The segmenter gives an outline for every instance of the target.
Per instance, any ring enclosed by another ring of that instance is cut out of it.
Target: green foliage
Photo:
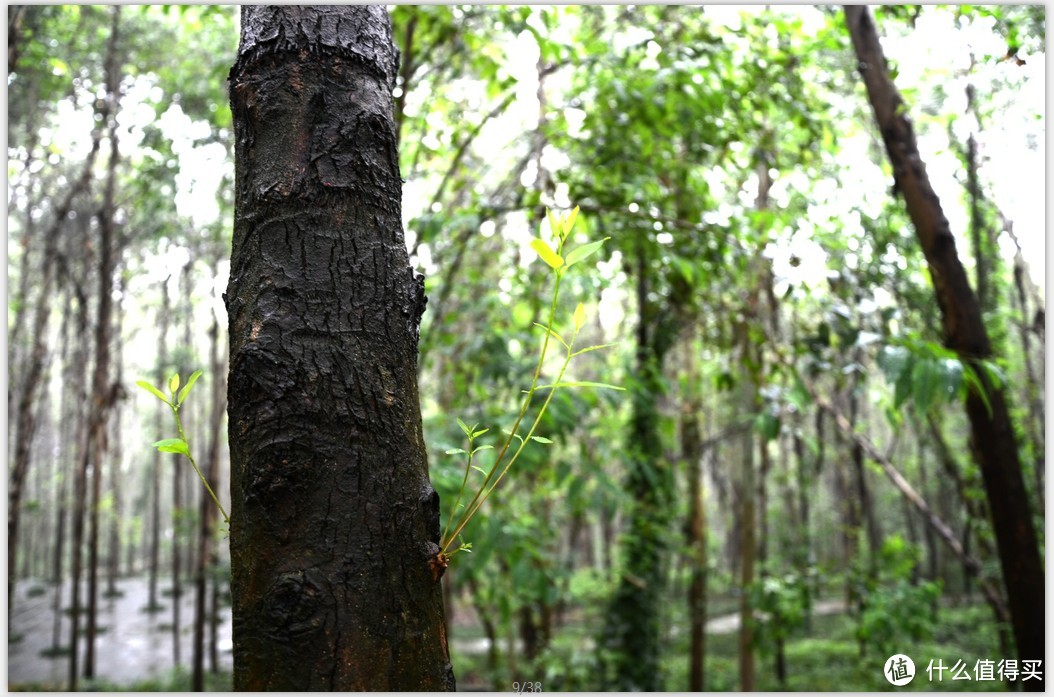
[[[908,339],[881,347],[875,360],[889,382],[894,386],[893,409],[897,410],[909,399],[919,413],[924,414],[943,403],[965,398],[970,391],[976,392],[988,406],[989,400],[986,384],[992,385],[999,390],[1006,381],[1004,373],[994,361],[982,359],[964,360],[955,352],[935,343]],[[984,373],[984,381],[979,375],[978,370]]]
[[[898,647],[911,646],[932,637],[936,626],[936,605],[941,593],[940,581],[912,582],[911,576],[921,556],[920,550],[897,535],[891,535],[884,540],[879,557],[880,572],[878,581],[867,580],[861,587],[861,612],[858,619],[857,636],[863,645],[874,648],[879,655],[887,656]]]
[[[192,374],[185,385],[180,389],[180,377],[178,373],[174,373],[168,381],[169,396],[150,383],[143,380],[137,381],[136,385],[157,397],[171,409],[177,426],[179,437],[160,440],[153,444],[161,453],[174,453],[184,455],[190,462],[197,475],[223,516],[225,524],[229,525],[230,521],[229,517],[212,488],[198,466],[191,452],[187,441],[179,411],[190,390],[203,373],[199,370]]]
[[[468,426],[458,417],[457,424],[468,439],[468,450],[457,448],[447,450],[446,454],[467,455],[464,476],[441,539],[440,555],[447,558],[459,551],[469,551],[472,545],[463,543],[454,549],[454,542],[519,458],[528,441],[549,445],[554,441],[535,432],[559,388],[592,387],[622,389],[613,385],[589,381],[564,381],[563,377],[575,356],[606,347],[601,345],[574,350],[575,342],[585,325],[585,311],[583,303],[578,303],[571,319],[570,340],[565,340],[555,329],[560,287],[563,274],[573,265],[599,250],[606,239],[581,245],[562,257],[564,246],[570,236],[579,212],[577,207],[561,217],[548,212],[549,228],[556,250],[542,237],[532,239],[531,246],[552,270],[555,280],[547,324],[535,324],[544,331],[540,352],[531,383],[525,394],[519,413],[511,429],[503,431],[507,435],[499,445],[498,454],[488,472],[473,464],[474,456],[480,451],[494,449],[493,445],[476,446],[475,441],[491,429],[487,428],[478,430],[476,425]],[[551,339],[558,341],[565,348],[565,356],[553,382],[548,384],[539,384]],[[524,436],[518,432],[536,393],[545,390],[547,395]],[[464,509],[460,508],[473,469],[485,477],[475,489],[475,494]],[[510,454],[514,440],[520,444]]]
[[[811,604],[810,585],[813,581],[810,573],[801,574],[793,572],[778,576],[765,576],[756,581],[748,591],[751,599],[751,606],[762,615],[755,638],[766,652],[773,650],[777,641],[785,641],[797,630],[804,626]]]

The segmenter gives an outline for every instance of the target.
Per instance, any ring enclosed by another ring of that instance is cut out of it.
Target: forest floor
[[[122,578],[117,585],[121,595],[114,598],[100,598],[99,631],[96,672],[99,682],[128,686],[138,681],[164,679],[176,665],[172,642],[173,616],[169,583],[161,583],[159,593],[164,610],[152,613],[143,611],[148,603],[147,578]],[[55,644],[54,587],[44,582],[28,580],[17,583],[13,614],[10,619],[7,670],[7,685],[63,686],[67,678],[69,659],[65,650],[48,656]],[[180,664],[188,668],[192,655],[193,588],[185,586],[180,606]],[[490,649],[486,637],[459,636],[465,620],[473,622],[468,608],[459,609],[459,619],[451,633],[454,650],[464,655],[482,655]],[[230,609],[221,607],[218,634],[220,671],[229,672],[232,666]],[[740,625],[738,612],[713,617],[707,624],[708,634],[735,633]],[[58,628],[58,647],[68,647],[70,631],[68,609],[69,583],[63,586],[63,613]],[[822,615],[844,611],[844,601],[829,600],[816,603],[814,613]]]
[[[120,597],[104,598],[105,582],[100,581],[100,587],[96,674],[98,681],[118,685],[129,685],[139,681],[165,678],[176,664],[173,640],[173,606],[170,596],[171,583],[159,582],[159,603],[165,608],[157,612],[144,612],[149,600],[147,578],[126,578],[117,582]],[[39,581],[22,581],[17,584],[8,633],[7,682],[8,687],[27,684],[64,688],[68,674],[69,659],[67,650],[52,658],[46,654],[54,647],[55,629],[54,598],[55,586]],[[193,586],[184,585],[180,604],[179,663],[189,670],[192,658],[194,603]],[[221,607],[218,630],[219,670],[229,674],[232,667],[232,633],[229,607]],[[68,649],[70,626],[68,609],[69,583],[63,585],[63,608],[57,644]]]
[[[96,682],[81,684],[80,689],[186,691],[192,652],[193,589],[185,586],[180,611],[180,671],[174,670],[171,598],[164,593],[170,583],[160,583],[162,612],[144,613],[148,595],[146,578],[130,578],[119,581],[120,598],[100,598]],[[784,688],[769,675],[772,658],[761,652],[758,657],[759,690],[886,690],[891,688],[871,664],[881,665],[884,654],[863,660],[853,633],[855,625],[842,599],[824,599],[814,605],[815,626],[808,636],[792,637],[786,646],[791,678]],[[26,581],[18,583],[9,630],[7,672],[9,689],[64,690],[69,656],[47,657],[54,638],[54,588],[43,582]],[[976,605],[944,609],[932,640],[903,643],[917,657],[993,657],[997,646],[985,607]],[[585,689],[595,678],[592,622],[573,611],[556,638],[549,660],[531,669],[544,674],[548,689]],[[487,667],[490,646],[470,608],[457,602],[451,621],[451,649],[461,690],[490,689],[504,680]],[[731,598],[717,598],[711,609],[714,615],[708,622],[707,688],[714,691],[736,690],[736,646],[739,617]],[[686,683],[685,662],[687,635],[680,622],[669,628],[669,656],[663,659],[669,687]],[[220,673],[206,689],[229,691],[232,662],[230,608],[222,607],[218,635]],[[919,679],[909,689],[997,690],[1006,688],[1000,683],[947,683],[940,685]],[[69,646],[69,611],[62,613],[58,645]],[[503,656],[508,647],[503,636],[498,652]],[[63,587],[64,610],[69,588]]]

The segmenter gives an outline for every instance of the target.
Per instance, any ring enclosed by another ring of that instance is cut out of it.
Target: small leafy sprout
[[[168,381],[169,396],[147,381],[137,381],[136,385],[157,397],[172,410],[176,423],[179,437],[160,440],[153,444],[160,453],[175,453],[187,457],[201,481],[223,515],[225,524],[229,525],[230,519],[215,493],[202,473],[190,451],[181,420],[179,410],[193,386],[201,375],[203,371],[197,370],[191,375],[184,386],[180,389],[181,381],[178,373],[173,374]]]
[[[441,539],[440,550],[433,560],[433,566],[444,571],[451,557],[459,551],[470,551],[471,543],[461,543],[455,548],[455,542],[468,523],[512,467],[530,440],[548,446],[553,440],[534,434],[558,388],[581,387],[624,389],[610,384],[582,381],[564,381],[563,377],[573,358],[587,352],[609,347],[611,343],[574,350],[575,341],[587,322],[585,306],[579,302],[572,315],[570,340],[566,340],[555,329],[558,300],[562,278],[568,269],[600,250],[608,238],[589,242],[565,253],[565,247],[580,210],[576,207],[562,216],[546,211],[555,248],[542,237],[533,238],[530,245],[542,261],[552,269],[555,279],[548,320],[545,324],[535,323],[544,333],[540,352],[532,380],[523,400],[519,413],[511,429],[502,429],[506,436],[488,473],[473,463],[475,453],[493,447],[488,445],[476,446],[476,440],[490,430],[466,425],[459,417],[456,421],[468,439],[468,449],[458,448],[447,450],[446,454],[466,456],[465,471],[460,489]],[[552,383],[540,384],[542,367],[550,346],[550,339],[555,339],[565,350],[564,360]],[[525,436],[518,433],[533,399],[540,390],[549,390]],[[474,469],[483,474],[484,479],[467,505],[462,504],[470,473]],[[519,445],[512,450],[514,440]]]

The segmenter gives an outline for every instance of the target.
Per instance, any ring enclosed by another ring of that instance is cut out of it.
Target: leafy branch
[[[558,302],[563,275],[573,266],[600,250],[607,238],[586,243],[564,254],[564,248],[580,210],[578,206],[569,213],[557,217],[549,210],[548,219],[555,247],[541,237],[531,240],[531,247],[550,268],[555,278],[547,323],[534,325],[545,331],[532,379],[512,428],[505,431],[506,437],[489,472],[473,464],[475,453],[493,447],[489,445],[475,446],[475,440],[490,430],[466,425],[459,417],[458,424],[468,439],[468,449],[454,448],[446,453],[466,455],[465,472],[460,489],[440,542],[439,563],[444,568],[449,557],[459,551],[470,551],[471,545],[466,542],[453,549],[455,541],[516,462],[529,441],[551,445],[551,440],[535,433],[556,391],[561,388],[586,387],[624,389],[610,384],[585,381],[564,381],[564,376],[572,360],[582,354],[611,346],[611,344],[597,345],[575,350],[575,342],[586,322],[585,306],[580,302],[573,313],[570,340],[565,340],[555,329]],[[541,384],[542,369],[553,339],[565,349],[564,359],[552,383]],[[518,433],[538,391],[548,391],[525,436]],[[484,479],[467,505],[460,509],[472,469],[484,474]],[[514,440],[519,445],[512,450]]]

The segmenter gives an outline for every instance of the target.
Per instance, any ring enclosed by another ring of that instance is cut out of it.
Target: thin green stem
[[[441,540],[446,540],[453,519],[463,496],[467,481],[471,468],[472,461],[474,453],[474,440],[470,435],[469,440],[469,449],[465,472],[458,496],[455,502],[443,533]]]
[[[516,420],[499,453],[494,465],[459,519],[452,535],[442,538],[441,553],[445,554],[458,536],[482,504],[481,496],[485,499],[494,488],[487,488],[508,451],[521,423],[527,412],[537,388],[550,340],[551,332],[546,331],[536,368],[528,391]],[[554,325],[562,275],[558,270],[547,326],[551,330]],[[523,439],[513,458],[499,476],[499,481],[523,448],[527,439]],[[451,514],[451,520],[456,512],[456,507]],[[551,399],[551,393],[545,404]],[[544,408],[538,418],[544,413]],[[538,419],[534,420],[536,427]]]
[[[203,474],[196,463],[188,448],[187,457],[200,480],[208,492],[223,515],[225,524],[230,525],[230,518]],[[171,403],[170,404],[174,414],[180,439],[185,443],[187,442],[184,431],[178,411],[178,406]]]
[[[470,517],[481,507],[516,461],[524,448],[535,432],[553,396],[558,388],[554,386],[560,382],[570,362],[570,356],[568,356],[560,370],[554,384],[542,405],[539,412],[519,447],[491,486],[483,494],[475,507],[470,513]]]

